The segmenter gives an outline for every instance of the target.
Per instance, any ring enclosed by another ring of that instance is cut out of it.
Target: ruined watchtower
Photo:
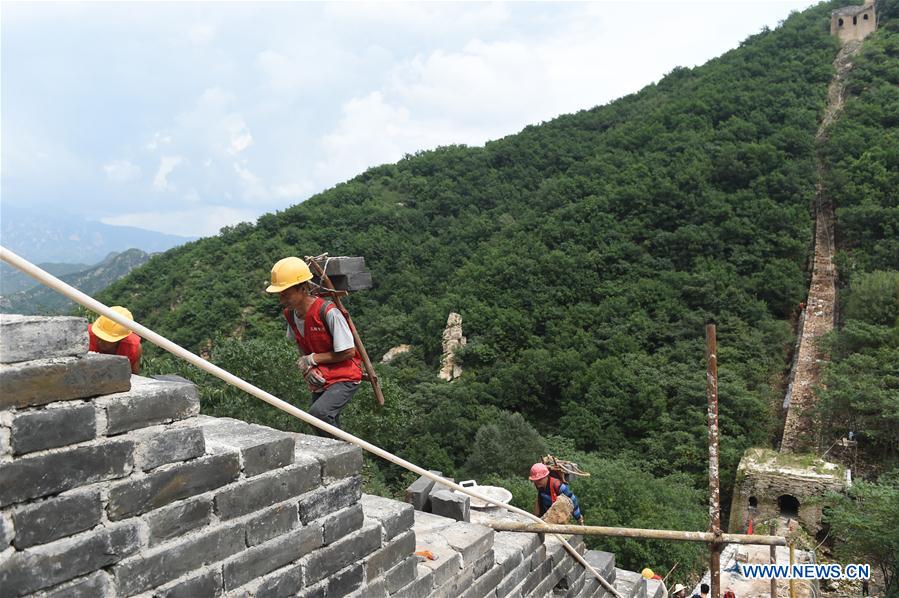
[[[874,0],[865,0],[864,5],[855,5],[843,7],[832,11],[831,16],[831,34],[837,36],[843,43],[854,40],[860,41],[876,29],[876,14]]]
[[[816,533],[821,528],[825,494],[830,491],[844,492],[849,483],[849,476],[845,468],[837,464],[827,462],[812,455],[789,455],[765,449],[753,448],[746,451],[738,467],[731,507],[729,529],[730,533],[744,533],[751,518],[757,523],[779,517],[797,519],[810,533]]]

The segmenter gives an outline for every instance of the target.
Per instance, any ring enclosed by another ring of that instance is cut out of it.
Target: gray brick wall
[[[0,325],[15,331],[0,346],[9,358],[0,359],[0,383],[17,387],[0,398],[0,597],[140,597],[167,598],[313,596],[383,597],[549,595],[592,596],[602,592],[565,553],[534,535],[498,534],[483,526],[414,511],[412,505],[362,494],[362,454],[359,448],[334,440],[282,432],[238,421],[200,417],[197,388],[182,380],[154,380],[131,375],[123,358],[84,353],[83,319],[3,318]],[[51,336],[42,346],[46,353],[26,353],[22,339],[37,333]],[[425,505],[436,489],[424,481],[411,488],[410,498]],[[423,562],[412,554],[418,547],[433,551],[440,559]],[[614,572],[614,558],[604,564]]]

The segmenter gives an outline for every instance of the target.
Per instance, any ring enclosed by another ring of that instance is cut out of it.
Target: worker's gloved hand
[[[307,355],[303,355],[297,362],[297,366],[303,376],[305,377],[309,371],[313,368],[317,366],[312,353]]]
[[[313,366],[304,373],[304,378],[311,392],[320,392],[324,388],[326,381],[321,371],[318,367]]]
[[[585,524],[585,520],[583,515],[581,515],[581,516],[578,520],[578,521],[580,525],[584,525]]]

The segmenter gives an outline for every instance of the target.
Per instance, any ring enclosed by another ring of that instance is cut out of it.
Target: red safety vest
[[[553,504],[555,503],[562,484],[561,480],[558,479],[551,476],[548,483],[551,500]]]
[[[293,317],[292,310],[288,308],[284,310],[284,316],[293,333],[300,350],[305,354],[333,352],[333,339],[325,321],[325,316],[327,312],[336,307],[332,302],[322,309],[325,300],[319,297],[311,305],[304,316],[304,335],[300,334]],[[353,357],[340,362],[328,364],[318,364],[325,381],[324,389],[338,382],[360,382],[362,378],[361,360],[357,354]]]
[[[131,364],[137,364],[141,356],[141,338],[133,332],[118,342],[115,353],[116,355],[125,356],[128,358]],[[88,324],[89,342],[89,351],[100,353],[99,347],[98,338],[92,331],[92,324]]]

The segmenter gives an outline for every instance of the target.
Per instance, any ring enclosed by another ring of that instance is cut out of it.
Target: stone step
[[[295,459],[295,442],[291,434],[229,418],[217,418],[201,415],[198,419],[207,445],[224,447],[237,450],[240,455],[241,470],[247,478],[292,464]]]
[[[95,402],[105,416],[105,434],[111,436],[133,430],[195,417],[199,414],[200,403],[197,389],[194,384],[152,379],[130,374],[130,390],[97,398]]]
[[[0,314],[0,363],[6,364],[69,356],[79,357],[87,353],[88,349],[87,319],[75,317],[47,317],[11,314]]]
[[[89,353],[81,357],[63,357],[35,360],[11,364],[0,364],[0,409],[19,408],[44,405],[52,402],[73,400],[128,391],[131,386],[131,373],[128,358],[120,356]]]

